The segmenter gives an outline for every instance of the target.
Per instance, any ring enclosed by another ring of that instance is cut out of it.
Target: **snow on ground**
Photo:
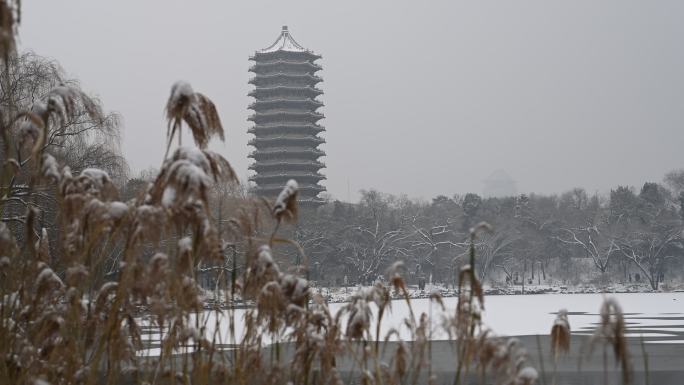
[[[483,285],[484,292],[488,295],[545,294],[582,294],[605,293],[652,293],[651,287],[644,283],[640,284],[633,283],[625,284],[618,283],[602,287],[598,287],[594,285],[579,285],[575,286],[553,285],[527,285],[523,288],[521,285],[498,286]],[[350,287],[314,287],[312,290],[324,296],[329,303],[348,302],[353,294],[363,286],[352,286]],[[429,298],[431,292],[438,292],[444,297],[453,297],[457,296],[457,292],[453,289],[440,285],[427,285],[424,290],[420,290],[415,286],[409,286],[408,292],[411,298]],[[675,291],[684,291],[684,286],[677,287]]]

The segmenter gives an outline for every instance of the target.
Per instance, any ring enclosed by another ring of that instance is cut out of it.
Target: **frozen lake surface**
[[[503,295],[485,296],[485,311],[483,315],[484,324],[494,331],[497,335],[508,336],[548,334],[559,309],[566,309],[569,313],[569,321],[573,333],[587,333],[592,331],[599,320],[598,312],[604,299],[608,297],[615,298],[621,306],[624,313],[630,335],[647,337],[664,336],[672,337],[671,341],[683,342],[684,326],[684,293],[635,293],[613,294],[552,294],[530,295]],[[391,314],[383,322],[382,329],[387,330],[391,327],[400,328],[403,318],[408,316],[408,307],[404,301],[393,301]],[[432,302],[434,332],[433,339],[446,339],[445,335],[440,332],[439,322],[443,315],[440,306]],[[429,315],[430,303],[428,299],[412,300],[412,305],[416,313],[424,312]],[[458,298],[452,297],[443,299],[447,313],[454,314]],[[331,304],[331,308],[334,312],[345,304]]]
[[[642,336],[647,343],[684,343],[684,292],[671,293],[574,294],[506,295],[485,296],[484,324],[500,336],[544,335],[549,333],[557,311],[564,308],[568,311],[570,324],[573,334],[587,334],[592,332],[599,319],[599,310],[604,299],[610,297],[615,298],[621,306],[624,313],[628,329],[628,336],[637,337]],[[446,310],[442,311],[440,306],[428,299],[413,299],[411,303],[417,318],[423,312],[429,315],[432,310],[432,340],[442,340],[447,338],[440,325],[445,313],[454,314],[458,298],[453,297],[443,299]],[[381,338],[392,328],[399,330],[403,340],[411,339],[402,321],[409,316],[408,305],[402,300],[393,300],[390,312],[385,315],[381,328]],[[217,340],[224,344],[230,343],[229,332],[229,320],[227,312],[205,311],[201,316],[206,326],[206,337],[211,340],[218,325]],[[236,327],[236,335],[241,335],[243,330],[242,319],[247,309],[237,309],[235,313]],[[339,311],[346,303],[336,303],[328,305],[333,313]],[[158,341],[159,332],[153,332],[146,336],[149,342]],[[147,354],[155,354],[155,349],[151,349]],[[374,324],[371,330],[375,330]]]

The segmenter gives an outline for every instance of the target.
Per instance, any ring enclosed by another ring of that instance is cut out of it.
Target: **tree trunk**
[[[525,292],[525,277],[527,262],[526,258],[524,261],[524,263],[522,277],[522,294],[526,293]]]
[[[541,274],[542,273],[538,272],[537,277],[538,281],[538,285],[541,285]],[[542,264],[540,260],[539,264],[540,264],[539,270],[543,269],[541,268],[541,264]]]
[[[648,278],[651,286],[654,291],[657,291],[659,286],[659,280],[657,276],[655,277],[649,276]]]
[[[531,267],[531,279],[534,280],[535,276],[535,265],[537,264],[533,263]]]

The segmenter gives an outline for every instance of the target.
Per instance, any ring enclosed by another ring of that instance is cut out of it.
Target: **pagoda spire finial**
[[[257,52],[264,53],[268,53],[277,51],[281,50],[291,52],[307,52],[309,51],[295,41],[291,34],[289,33],[289,29],[287,25],[283,25],[282,28],[281,33],[276,40],[272,45]]]

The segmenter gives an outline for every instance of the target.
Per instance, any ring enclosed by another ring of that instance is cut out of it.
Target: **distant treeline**
[[[684,171],[674,171],[666,176],[664,184],[645,183],[639,190],[619,185],[608,196],[590,195],[583,189],[577,188],[559,195],[522,195],[504,198],[485,198],[471,193],[461,196],[436,196],[430,203],[373,191],[362,191],[360,202],[355,204],[333,201],[314,212],[304,212],[292,236],[306,251],[311,276],[323,284],[365,284],[373,282],[396,260],[403,260],[414,283],[420,283],[431,279],[433,283],[454,284],[460,268],[465,264],[470,229],[484,220],[493,228],[476,238],[476,272],[482,280],[491,284],[591,284],[632,283],[658,290],[662,284],[678,284],[682,282],[684,246],[682,238],[684,206]],[[294,252],[291,263],[298,263]]]

